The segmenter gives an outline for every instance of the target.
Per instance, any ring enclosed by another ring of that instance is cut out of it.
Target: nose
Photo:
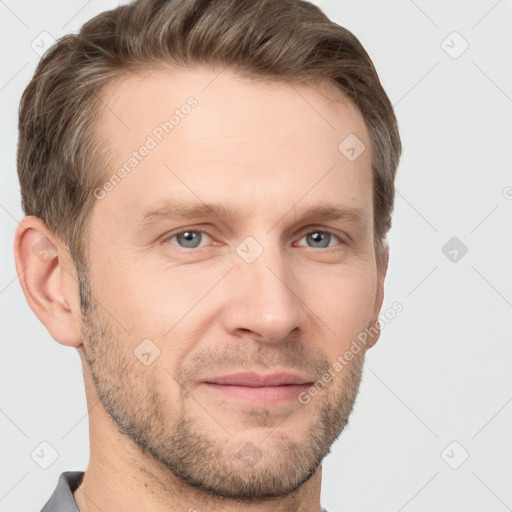
[[[225,329],[232,335],[249,337],[260,342],[272,344],[305,330],[307,317],[305,310],[304,298],[301,297],[300,282],[294,275],[293,270],[287,262],[279,247],[273,249],[266,248],[261,255],[253,262],[249,263],[236,256],[235,269],[231,272],[226,283],[228,298],[223,312]]]

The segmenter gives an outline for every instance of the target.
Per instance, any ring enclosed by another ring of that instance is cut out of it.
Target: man
[[[86,472],[64,472],[43,511],[153,511],[276,510],[320,512],[321,463],[347,423],[357,394],[366,350],[377,342],[388,255],[386,240],[394,200],[394,179],[401,149],[394,112],[367,54],[352,33],[330,21],[316,6],[297,0],[139,1],[98,15],[83,26],[79,34],[63,37],[43,58],[23,96],[20,110],[18,168],[25,216],[14,237],[16,262],[26,300],[57,342],[78,349],[82,362],[89,414],[90,460]]]

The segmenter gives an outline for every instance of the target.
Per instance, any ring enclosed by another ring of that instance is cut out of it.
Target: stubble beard
[[[364,350],[356,356],[331,383],[302,407],[310,407],[311,413],[308,426],[301,442],[291,439],[285,428],[294,429],[294,415],[299,409],[294,409],[260,444],[237,438],[236,432],[222,440],[218,435],[208,435],[204,417],[198,417],[185,409],[187,391],[181,394],[182,402],[176,407],[182,413],[177,419],[169,420],[170,403],[162,391],[163,386],[154,372],[143,366],[126,346],[126,333],[105,315],[100,314],[99,308],[92,296],[90,283],[86,274],[82,271],[79,276],[82,317],[83,354],[98,397],[117,430],[137,447],[143,455],[151,457],[191,487],[220,498],[248,501],[288,495],[302,486],[311,478],[347,424],[359,389],[364,361]]]

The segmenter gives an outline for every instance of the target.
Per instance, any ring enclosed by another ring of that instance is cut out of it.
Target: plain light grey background
[[[504,511],[512,508],[512,388],[511,383],[512,241],[512,66],[512,1],[340,0],[315,1],[336,22],[354,32],[370,54],[397,112],[404,149],[398,177],[394,224],[390,234],[391,256],[383,311],[398,300],[404,308],[384,329],[381,339],[369,353],[360,392],[350,423],[324,462],[322,502],[333,511]],[[11,246],[17,222],[22,216],[15,163],[18,103],[39,59],[38,52],[53,38],[72,32],[97,13],[117,5],[114,1],[24,1],[4,0],[0,2],[1,72],[0,76],[2,184],[0,194],[1,257],[0,278],[1,349],[0,362],[0,512],[39,510],[52,492],[62,471],[85,469],[88,461],[88,421],[82,376],[78,353],[55,342],[28,306],[17,279]]]

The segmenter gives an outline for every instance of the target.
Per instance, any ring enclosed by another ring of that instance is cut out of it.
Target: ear
[[[379,321],[379,315],[382,307],[384,296],[384,283],[388,267],[389,257],[389,248],[386,242],[381,258],[377,262],[377,289],[374,310],[371,323],[370,322],[369,331],[374,334],[368,338],[367,348],[370,348],[375,345],[379,338],[381,333],[381,325]]]
[[[77,347],[81,345],[82,341],[80,326],[81,314],[79,303],[79,289],[75,274],[74,266],[67,249],[46,227],[42,219],[34,216],[25,216],[18,225],[15,235],[14,246],[14,254],[17,272],[22,289],[29,305],[39,319],[45,326],[53,338],[63,345]]]

